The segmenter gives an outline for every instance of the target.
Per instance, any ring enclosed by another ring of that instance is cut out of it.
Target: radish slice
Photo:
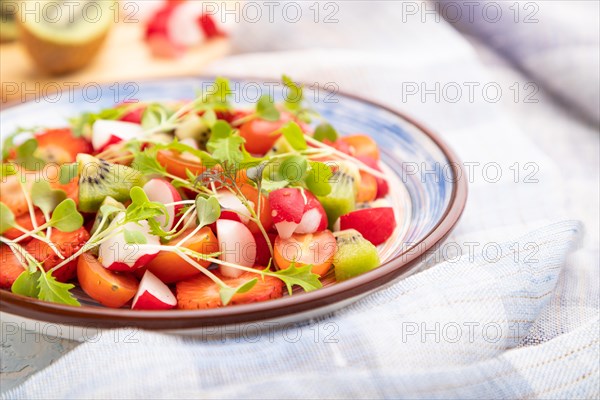
[[[182,201],[182,199],[180,194],[172,184],[163,179],[154,178],[147,182],[143,187],[143,189],[149,200],[165,204]],[[166,206],[168,217],[168,223],[166,223],[166,217],[162,215],[155,218],[160,225],[167,231],[173,228],[177,218],[177,216],[183,205],[169,205]]]
[[[176,298],[166,284],[165,284],[150,271],[146,271],[144,274],[132,303],[132,309],[149,310],[162,310],[174,308],[177,304]]]
[[[290,238],[295,231],[299,224],[289,221],[284,221],[276,223],[274,225],[278,233],[281,238],[286,239]]]
[[[269,195],[269,201],[272,219],[280,237],[287,239],[291,236],[298,225],[301,222],[305,207],[305,202],[300,189],[294,188],[284,188],[272,191]]]
[[[216,223],[220,254],[219,258],[223,261],[236,264],[247,267],[252,267],[255,261],[257,248],[255,239],[250,231],[246,226],[239,222],[231,220],[219,219]],[[241,275],[244,271],[231,267],[220,265],[220,272],[227,277],[235,278]]]
[[[169,39],[177,46],[191,47],[203,43],[206,39],[206,35],[199,25],[197,21],[201,16],[203,7],[201,2],[185,2],[176,6],[170,15],[167,21],[167,31]]]
[[[316,232],[321,224],[322,216],[321,212],[318,209],[314,208],[305,212],[299,225],[295,228],[295,233],[312,233]]]
[[[95,151],[100,151],[111,144],[117,143],[123,140],[130,140],[138,137],[143,134],[143,129],[140,124],[128,122],[112,120],[99,120],[101,119],[95,121],[92,127],[92,145]]]
[[[224,211],[229,210],[235,214],[243,224],[248,224],[251,214],[248,209],[236,195],[227,190],[219,190],[216,196],[220,204]],[[254,202],[248,201],[251,207],[254,207]],[[232,217],[227,219],[233,219]]]
[[[148,225],[146,221],[140,221],[138,222],[130,222],[124,225],[120,231],[114,236],[99,245],[99,255],[98,259],[105,268],[116,271],[130,271],[142,267],[153,259],[160,251],[155,247],[160,245],[160,241],[158,237],[150,234]],[[146,239],[147,244],[128,244],[124,235],[124,230],[135,231],[142,233]],[[113,226],[123,220],[125,213],[118,214],[110,225]]]

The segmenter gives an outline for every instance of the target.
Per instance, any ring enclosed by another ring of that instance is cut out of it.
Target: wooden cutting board
[[[32,100],[59,90],[69,90],[69,86],[76,89],[86,83],[93,82],[101,84],[122,81],[131,81],[172,76],[198,75],[207,64],[226,55],[230,48],[228,39],[213,39],[199,47],[188,50],[180,59],[161,59],[152,57],[149,47],[143,42],[143,27],[139,24],[125,23],[121,22],[114,26],[96,58],[85,68],[74,73],[57,77],[44,75],[37,71],[25,48],[18,42],[0,44],[0,106]]]

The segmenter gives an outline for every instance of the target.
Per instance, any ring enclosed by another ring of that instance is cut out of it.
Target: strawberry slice
[[[25,213],[15,218],[15,222],[19,225],[27,230],[32,230],[33,226],[31,218],[29,213]],[[15,239],[24,234],[20,231],[14,228],[11,228],[2,235],[11,240]],[[46,222],[45,221],[42,211],[36,208],[35,217],[38,227]],[[31,239],[30,237],[24,239],[19,243],[22,245],[28,243]]]
[[[335,142],[330,141],[329,139],[325,139],[324,138],[323,143],[332,147],[339,151],[349,155],[353,155],[352,154],[350,145],[345,142],[340,140],[336,140]]]
[[[67,198],[73,199],[77,205],[79,202],[79,182],[77,177],[65,184],[61,184],[58,180],[50,182],[50,186],[54,189],[59,189],[65,191]]]
[[[23,267],[8,245],[0,244],[0,288],[6,289],[10,288],[19,275],[24,271]]]
[[[26,213],[28,213],[28,204],[20,185],[19,180],[20,178],[18,174],[8,176],[0,180],[0,202],[4,203],[13,213],[17,217]]]
[[[125,113],[120,119],[120,121],[129,122],[139,124],[141,124],[142,115],[145,110],[146,106],[140,106],[130,111]],[[123,106],[127,107],[127,103],[123,103],[125,104]]]
[[[351,212],[340,217],[340,230],[354,229],[361,233],[365,239],[369,241],[374,245],[378,245],[385,242],[392,234],[396,227],[396,222],[393,208],[389,207],[376,207],[357,210]]]
[[[63,163],[74,162],[78,153],[92,153],[92,148],[90,142],[83,138],[74,136],[70,128],[62,128],[60,129],[49,129],[40,134],[35,135],[38,143],[38,147],[36,152],[40,157],[48,162]]]
[[[176,285],[177,308],[182,309],[202,309],[215,308],[223,306],[219,294],[219,289],[218,285],[205,275],[178,282]],[[245,272],[236,278],[226,278],[217,271],[212,272],[231,287],[237,287],[254,278],[258,278],[258,281],[252,289],[245,293],[234,295],[229,304],[243,304],[264,301],[281,297],[283,293],[283,282],[275,277],[265,277],[263,281],[257,273]]]
[[[86,229],[82,227],[73,232],[62,232],[53,228],[52,230],[51,239],[56,245],[63,256],[68,257],[77,252],[86,242],[90,236]],[[23,247],[39,261],[43,263],[43,267],[47,271],[54,267],[62,261],[46,243],[38,240],[32,240]],[[77,272],[77,259],[75,259],[53,272],[54,277],[59,281],[66,282],[74,278]]]

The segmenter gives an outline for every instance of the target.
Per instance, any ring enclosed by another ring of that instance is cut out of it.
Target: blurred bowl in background
[[[15,20],[19,31],[19,38],[38,68],[43,72],[54,75],[64,74],[78,70],[89,64],[94,58],[102,46],[114,22],[114,9],[119,6],[116,1],[108,0],[92,0],[77,2],[46,0],[41,1],[33,0],[27,0],[19,3]]]

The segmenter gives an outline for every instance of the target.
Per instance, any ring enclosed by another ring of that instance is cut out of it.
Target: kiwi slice
[[[15,18],[14,10],[16,10],[16,3],[10,4],[9,6],[8,1],[0,0],[0,43],[9,42],[15,40],[18,36]]]
[[[342,281],[359,275],[378,267],[380,264],[379,256],[376,247],[362,236],[359,232],[353,229],[346,230],[334,233],[338,247],[333,259],[334,270],[337,281]]]
[[[210,128],[202,118],[195,114],[189,114],[177,127],[174,132],[176,137],[181,140],[190,138],[196,140],[201,150],[206,150],[206,145],[210,137]]]
[[[354,163],[350,161],[344,160],[335,160],[335,164],[338,170],[349,176],[353,178],[355,194],[355,196],[358,191],[360,186],[361,180],[360,172],[358,166]]]
[[[318,196],[318,199],[321,203],[327,215],[329,223],[329,229],[333,230],[334,224],[340,216],[355,210],[356,206],[355,198],[356,194],[354,178],[340,170],[337,170],[330,179],[332,191],[326,196]]]
[[[63,74],[77,70],[88,64],[93,58],[101,47],[113,22],[115,13],[115,2],[111,0],[84,0],[75,2],[64,0],[24,0],[19,8],[20,14],[16,19],[19,30],[19,37],[33,60],[42,71],[52,74]]]
[[[286,153],[295,151],[294,150],[294,149],[285,138],[284,136],[281,136],[274,144],[272,148],[266,153],[266,156],[272,156]]]
[[[77,157],[79,177],[79,209],[84,212],[96,212],[102,204],[106,197],[109,196],[120,202],[124,202],[130,198],[129,194],[130,190],[133,186],[143,186],[145,178],[139,171],[123,165],[110,163],[87,154],[80,153]]]

